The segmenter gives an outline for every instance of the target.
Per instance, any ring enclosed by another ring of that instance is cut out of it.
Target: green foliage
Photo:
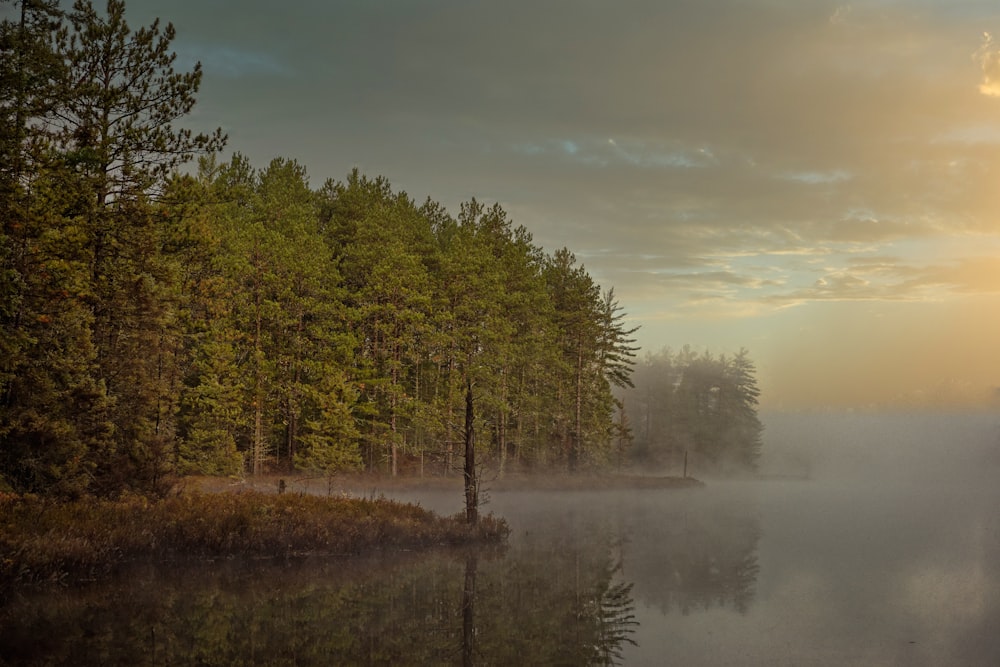
[[[74,158],[93,189],[99,206],[132,198],[162,183],[177,166],[190,160],[195,154],[220,150],[226,141],[222,132],[193,135],[190,130],[173,128],[173,123],[192,112],[202,75],[199,62],[190,73],[174,71],[174,53],[169,49],[176,33],[171,23],[161,28],[158,18],[151,26],[132,30],[125,21],[125,0],[109,0],[102,16],[88,0],[75,0],[67,29],[56,33],[56,48],[66,61],[66,79],[60,82],[66,91],[55,135],[56,143]]]
[[[725,472],[754,470],[760,455],[763,428],[757,413],[759,391],[755,376],[756,370],[745,349],[732,357],[696,354],[686,347],[676,354],[667,349],[646,357],[636,370],[635,388],[622,394],[636,432],[636,455],[642,459],[676,468],[682,465],[686,455],[690,455],[693,469]]]
[[[408,469],[452,475],[462,457],[496,469],[599,467],[618,462],[641,418],[630,426],[612,390],[629,386],[636,347],[613,290],[601,288],[567,248],[549,256],[498,204],[465,201],[455,218],[430,198],[421,206],[382,177],[371,179],[357,172],[313,190],[303,165],[281,157],[259,170],[238,153],[222,165],[212,156],[226,141],[222,133],[197,134],[176,125],[193,110],[202,70],[174,71],[171,24],[129,28],[122,0],[110,0],[104,13],[79,0],[66,12],[42,0],[20,4],[20,17],[0,25],[0,196],[0,475],[15,490],[68,495],[164,492],[174,474],[235,475],[296,468],[328,474],[361,466],[395,475]],[[737,356],[716,382],[714,360],[689,364],[683,389],[666,399],[677,411],[668,449],[694,445],[705,460],[753,464],[759,444],[752,364]],[[203,152],[196,175],[179,175],[178,167]]]
[[[199,67],[189,73],[173,72],[172,26],[130,29],[124,19],[124,2],[111,0],[102,16],[87,2],[78,0],[66,14],[49,2],[21,3],[20,20],[0,26],[0,48],[11,56],[0,69],[0,85],[3,89],[0,200],[5,225],[0,243],[2,306],[0,317],[5,353],[0,375],[0,433],[4,474],[15,488],[69,494],[88,490],[111,495],[129,487],[155,491],[169,470],[181,332],[174,313],[174,264],[163,252],[164,232],[152,200],[169,173],[196,152],[218,150],[225,139],[221,134],[195,136],[172,125],[192,109],[200,78]]]

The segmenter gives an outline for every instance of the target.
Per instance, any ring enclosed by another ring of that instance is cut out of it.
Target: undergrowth
[[[405,550],[432,546],[503,542],[510,530],[504,520],[491,515],[482,517],[476,526],[468,526],[460,517],[444,518],[417,506],[378,498],[330,497],[290,494],[278,495],[248,492],[231,494],[187,494],[156,500],[136,496],[113,501],[88,498],[71,502],[59,502],[28,496],[0,493],[0,592],[18,584],[45,582],[65,583],[96,578],[124,562],[142,559],[169,560],[243,557],[279,558],[357,554],[375,550]]]

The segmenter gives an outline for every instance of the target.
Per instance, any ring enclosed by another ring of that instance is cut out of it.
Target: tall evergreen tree
[[[201,78],[200,64],[191,72],[175,72],[170,45],[176,33],[170,24],[161,30],[158,20],[149,27],[132,31],[126,21],[123,0],[109,0],[103,16],[86,0],[77,0],[68,15],[69,29],[58,34],[57,47],[66,60],[65,97],[54,114],[54,144],[74,170],[89,201],[73,214],[80,223],[90,264],[89,300],[93,314],[92,335],[96,346],[99,378],[108,392],[115,428],[113,457],[102,457],[98,480],[108,493],[127,484],[153,484],[161,472],[171,425],[163,407],[171,402],[160,372],[174,346],[165,343],[177,333],[170,330],[172,320],[166,292],[170,288],[160,255],[162,236],[149,199],[161,190],[169,172],[198,153],[219,150],[226,140],[219,129],[214,134],[193,134],[190,130],[174,128],[173,123],[191,112]]]
[[[355,431],[350,412],[354,392],[344,368],[349,359],[350,341],[343,330],[344,311],[339,272],[335,268],[330,248],[320,241],[316,200],[309,187],[305,170],[297,162],[276,159],[259,176],[257,214],[266,228],[273,230],[270,262],[276,282],[273,287],[274,313],[270,339],[275,348],[268,355],[273,359],[281,436],[275,453],[290,466],[297,460],[322,462],[319,468],[329,470],[334,460],[350,468],[356,462]]]
[[[723,374],[724,383],[720,400],[720,420],[723,425],[723,440],[728,454],[727,458],[730,466],[743,469],[755,470],[761,453],[763,426],[758,417],[757,409],[760,392],[756,380],[756,369],[747,350],[742,348],[734,357],[726,361]]]
[[[237,334],[232,321],[233,284],[226,270],[225,222],[229,198],[238,199],[242,184],[230,182],[228,190],[221,184],[231,165],[218,166],[213,155],[200,160],[197,177],[177,177],[171,180],[163,199],[172,228],[172,237],[165,250],[175,263],[177,294],[177,318],[184,335],[184,345],[176,360],[178,368],[178,427],[174,443],[174,465],[180,474],[236,475],[243,471],[243,459],[236,442],[243,406],[241,399],[242,378],[236,363]],[[252,186],[251,182],[243,184],[245,194]],[[237,157],[234,162],[246,165]]]
[[[556,313],[557,333],[562,355],[558,376],[560,380],[555,418],[556,435],[570,472],[576,470],[585,444],[584,416],[593,406],[588,399],[593,398],[593,360],[596,353],[601,333],[598,308],[600,296],[600,289],[581,265],[577,265],[575,256],[564,247],[553,256],[546,270],[546,278]]]
[[[54,45],[64,17],[54,1],[20,2],[16,20],[0,23],[0,245],[0,453],[2,474],[15,489],[77,495],[89,486],[99,453],[103,453],[111,431],[103,385],[97,378],[91,329],[92,315],[85,301],[90,290],[87,256],[80,246],[81,226],[64,213],[80,209],[84,196],[75,175],[51,144],[50,127],[70,92],[63,85],[67,64]]]

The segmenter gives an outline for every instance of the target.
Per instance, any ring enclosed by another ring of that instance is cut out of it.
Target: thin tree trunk
[[[398,349],[394,349],[393,356],[393,365],[391,373],[391,389],[392,393],[390,399],[390,440],[391,476],[394,478],[398,476],[397,407],[398,367],[400,358]]]
[[[478,483],[476,471],[475,454],[474,407],[472,388],[472,379],[467,377],[465,405],[466,409],[465,420],[465,455],[464,480],[466,503],[466,515],[468,524],[476,524],[478,520]]]
[[[446,430],[445,476],[450,476],[453,468],[454,460],[454,441],[455,397],[455,384],[454,377],[455,373],[454,350],[448,360],[448,377],[447,406],[445,426]]]
[[[568,459],[568,465],[570,472],[575,472],[577,467],[578,458],[580,453],[582,434],[582,407],[583,385],[583,346],[581,341],[578,345],[578,350],[575,405],[575,418],[574,429],[570,441],[570,451]]]
[[[264,448],[263,435],[263,375],[262,362],[263,357],[262,344],[262,296],[261,292],[263,279],[258,265],[257,283],[255,287],[255,360],[254,415],[254,432],[252,448],[252,468],[254,476],[260,475],[263,471]],[[259,246],[254,252],[259,261]]]
[[[508,408],[507,404],[508,382],[508,374],[505,368],[501,373],[501,394],[500,411],[497,424],[498,464],[498,476],[503,477],[505,470],[507,455],[507,441],[506,437]]]

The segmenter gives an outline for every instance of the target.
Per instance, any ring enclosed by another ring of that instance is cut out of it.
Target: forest
[[[739,473],[755,469],[761,453],[763,426],[758,417],[757,406],[760,393],[756,379],[756,369],[745,348],[732,356],[697,353],[687,346],[676,352],[666,348],[654,354],[648,354],[635,366],[631,385],[619,394],[623,412],[631,421],[632,446],[631,458],[645,466],[675,472],[684,471],[688,464],[694,470],[720,473]]]
[[[469,200],[452,213],[430,198],[419,202],[381,178],[356,171],[313,187],[305,166],[285,157],[257,166],[239,152],[222,161],[223,131],[198,134],[177,125],[194,108],[202,71],[175,72],[171,24],[130,28],[122,0],[109,0],[104,12],[81,0],[65,11],[54,0],[1,1],[12,17],[0,30],[0,489],[68,497],[161,492],[178,474],[237,476],[284,470],[327,476],[350,469],[399,474],[459,474],[488,465],[493,471],[607,468],[628,460],[669,462],[689,450],[705,465],[753,467],[761,443],[754,368],[745,351],[733,358],[665,352],[637,363],[634,333],[612,288],[600,287],[568,248],[547,252],[498,205]]]

